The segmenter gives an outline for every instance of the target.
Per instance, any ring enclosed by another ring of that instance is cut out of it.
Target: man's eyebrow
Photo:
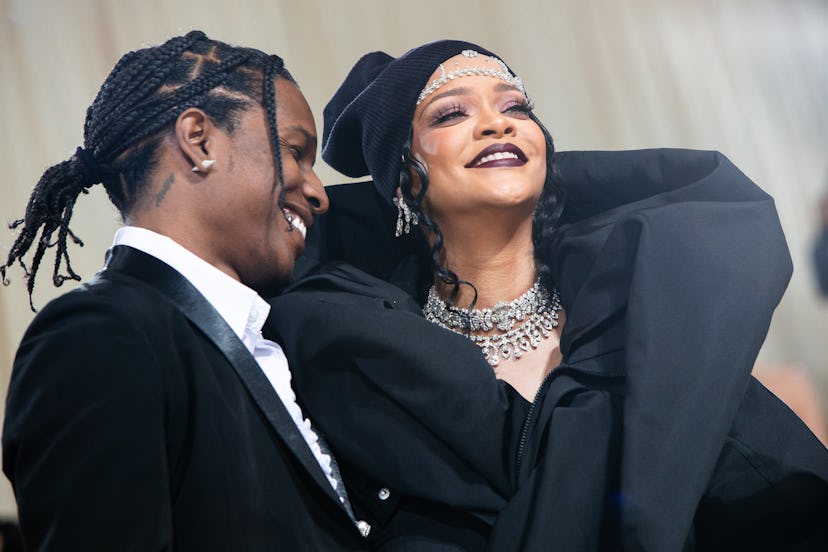
[[[291,125],[284,130],[289,131],[293,131],[298,132],[303,135],[310,145],[315,147],[317,143],[317,138],[316,134],[310,131],[305,127],[301,125]]]

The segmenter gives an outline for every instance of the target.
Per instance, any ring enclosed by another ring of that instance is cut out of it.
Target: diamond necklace
[[[510,302],[498,302],[490,309],[465,309],[447,305],[437,294],[435,286],[430,287],[427,301],[423,309],[426,319],[444,328],[467,337],[479,346],[490,365],[498,366],[501,360],[515,359],[519,360],[524,352],[537,348],[542,340],[547,338],[558,325],[559,313],[561,305],[557,290],[553,289],[551,295],[541,288],[539,280],[536,280],[533,286],[522,295]],[[495,330],[500,333],[485,335],[474,335],[469,332]]]

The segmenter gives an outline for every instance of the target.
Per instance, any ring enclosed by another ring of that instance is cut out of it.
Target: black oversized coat
[[[555,158],[568,192],[563,222],[552,247],[553,271],[568,318],[561,337],[562,363],[548,377],[531,405],[494,376],[475,345],[424,320],[418,305],[427,277],[416,244],[390,242],[393,216],[364,183],[330,190],[332,211],[321,226],[315,256],[348,261],[375,276],[337,263],[313,270],[273,303],[278,316],[267,329],[283,343],[294,370],[298,394],[326,434],[341,461],[399,494],[413,496],[470,512],[488,525],[489,550],[655,550],[809,549],[825,540],[824,520],[828,518],[828,453],[801,421],[749,374],[792,269],[772,200],[719,153],[681,150],[646,150],[631,152],[567,152]]]

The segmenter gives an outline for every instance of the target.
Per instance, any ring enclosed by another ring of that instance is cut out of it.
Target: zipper
[[[541,398],[545,393],[553,378],[557,374],[568,371],[581,374],[592,375],[589,371],[563,364],[555,368],[545,377],[540,386],[530,407],[523,424],[520,436],[516,458],[515,475],[515,482],[519,482],[520,469],[528,435],[530,428]],[[623,377],[623,372],[618,374],[603,376],[612,378]]]
[[[537,391],[523,424],[518,445],[516,460],[515,475],[515,484],[519,481],[520,468],[530,427],[539,401],[541,397],[545,392],[554,374],[563,368],[559,366],[551,371],[545,377]]]

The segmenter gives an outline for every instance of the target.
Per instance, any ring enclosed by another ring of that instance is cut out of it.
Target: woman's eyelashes
[[[464,106],[460,104],[449,104],[438,107],[432,118],[432,127],[449,121],[455,119],[465,116],[467,113]]]
[[[444,105],[437,107],[432,117],[431,126],[438,126],[464,117],[468,115],[468,111],[463,104],[454,103]],[[506,115],[524,117],[528,116],[533,110],[532,104],[524,98],[507,102],[505,106],[500,108],[500,112]]]
[[[519,115],[528,116],[533,110],[533,106],[531,102],[525,99],[511,103],[507,107],[504,111],[504,113],[519,114]]]

